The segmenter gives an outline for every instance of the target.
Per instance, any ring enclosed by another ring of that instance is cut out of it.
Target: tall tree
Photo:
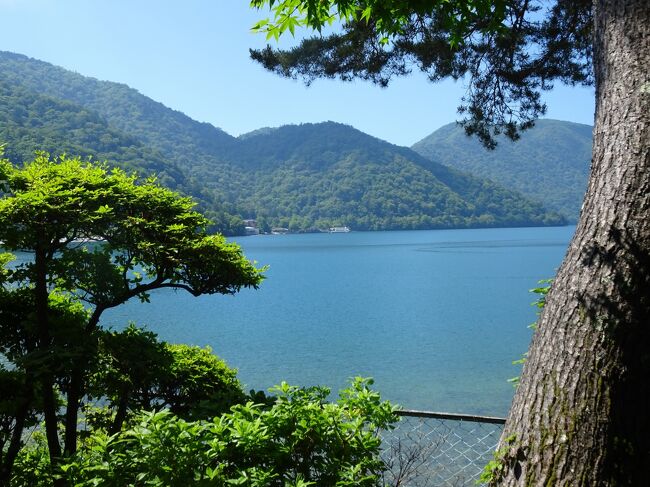
[[[206,234],[208,220],[194,210],[192,201],[158,185],[151,179],[142,181],[117,169],[111,170],[67,157],[51,160],[47,154],[38,154],[34,161],[18,168],[0,159],[0,190],[5,191],[0,201],[0,240],[5,250],[27,252],[32,257],[10,269],[3,269],[0,280],[0,356],[11,361],[15,370],[22,371],[27,382],[33,382],[36,387],[19,396],[24,405],[17,411],[11,432],[11,446],[20,441],[23,426],[37,400],[45,422],[45,431],[52,464],[76,451],[79,407],[86,390],[89,368],[96,352],[99,326],[102,313],[135,297],[145,301],[152,290],[163,288],[183,289],[194,295],[219,293],[232,295],[244,287],[257,287],[263,278],[262,271],[246,259],[237,245],[226,242],[222,236]],[[0,484],[8,478],[16,448],[3,458]],[[58,393],[66,397],[63,423],[59,424]],[[63,429],[63,446],[59,437],[59,429]]]
[[[647,482],[644,466],[650,461],[650,386],[647,379],[650,368],[650,157],[650,10],[646,0],[559,0],[548,2],[521,0],[382,1],[328,0],[252,0],[253,7],[271,6],[272,16],[254,27],[273,38],[302,24],[319,30],[334,19],[343,19],[343,32],[304,39],[295,49],[252,51],[252,57],[277,74],[311,81],[317,77],[364,78],[385,86],[393,76],[405,75],[416,64],[433,82],[445,77],[468,79],[468,92],[460,108],[468,134],[477,134],[487,147],[493,147],[495,134],[502,132],[514,139],[546,110],[539,94],[555,82],[596,84],[595,136],[589,185],[574,238],[546,301],[499,447],[500,468],[495,471],[494,483],[510,485],[642,485]]]

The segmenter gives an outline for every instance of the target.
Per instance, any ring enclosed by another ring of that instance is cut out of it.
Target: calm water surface
[[[527,326],[535,320],[535,309],[529,305],[536,297],[528,292],[541,279],[551,277],[561,262],[575,227],[350,233],[244,237],[238,240],[248,257],[271,267],[259,291],[245,290],[235,296],[206,296],[195,298],[186,293],[163,290],[152,294],[151,304],[132,302],[105,314],[104,326],[122,327],[128,320],[147,326],[165,340],[209,346],[239,372],[239,377],[250,388],[265,389],[283,380],[298,385],[328,385],[337,391],[352,375],[373,376],[382,395],[409,408],[501,415],[506,413],[514,391],[507,379],[520,373],[511,363],[526,350],[532,333]]]

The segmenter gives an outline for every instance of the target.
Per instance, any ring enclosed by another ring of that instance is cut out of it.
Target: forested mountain
[[[246,212],[271,225],[299,229],[337,225],[347,225],[359,230],[374,229],[403,229],[556,224],[562,221],[558,216],[550,214],[541,206],[486,180],[475,178],[446,167],[420,156],[410,149],[393,145],[365,134],[349,126],[327,122],[284,127],[244,138],[246,142],[233,148],[226,156],[246,175],[248,184],[229,196]]]
[[[562,224],[562,217],[529,200],[494,183],[449,169],[406,148],[392,145],[345,125],[329,123],[259,129],[236,139],[209,124],[197,122],[148,98],[127,86],[88,78],[21,55],[0,52],[0,142],[6,143],[6,153],[14,161],[29,159],[33,150],[42,149],[55,153],[65,152],[121,164],[125,168],[147,174],[156,173],[164,184],[198,198],[203,209],[208,209],[221,230],[232,233],[242,230],[241,218],[257,218],[265,230],[275,226],[287,227],[294,231],[304,231],[336,225],[347,225],[356,230],[404,229]]]
[[[11,84],[0,79],[0,144],[4,144],[4,156],[16,163],[33,159],[35,150],[44,150],[54,155],[67,154],[97,161],[119,162],[119,166],[128,171],[135,171],[143,175],[155,174],[163,185],[195,198],[199,208],[209,216],[214,223],[213,229],[229,235],[241,233],[243,229],[241,219],[229,213],[230,205],[225,204],[203,185],[199,184],[174,163],[164,157],[160,151],[148,147],[134,137],[112,127],[96,113],[72,102],[38,94],[15,84]]]
[[[155,147],[172,159],[180,159],[186,161],[205,154],[217,155],[222,146],[234,142],[235,138],[209,124],[197,122],[179,111],[175,111],[143,95],[124,84],[102,81],[75,73],[22,55],[0,51],[0,78],[10,83],[22,86],[29,90],[56,98],[71,101],[97,113],[113,127],[127,133],[148,145]]]
[[[499,137],[497,149],[488,152],[476,139],[466,136],[462,128],[454,123],[446,125],[412,146],[412,149],[424,156],[479,177],[490,179],[508,188],[512,188],[567,216],[572,221],[576,221],[585,192],[591,156],[592,138],[592,126],[556,120],[543,119],[537,121],[535,127],[523,133],[521,139],[514,143],[504,137]]]
[[[0,131],[3,141],[10,143],[5,149],[5,156],[14,161],[26,160],[32,157],[36,148],[58,155],[64,153],[76,155],[97,160],[120,160],[125,169],[158,174],[162,183],[174,189],[185,183],[185,177],[177,166],[163,159],[160,153],[149,148],[136,139],[109,126],[106,121],[94,112],[74,103],[38,94],[0,80]]]

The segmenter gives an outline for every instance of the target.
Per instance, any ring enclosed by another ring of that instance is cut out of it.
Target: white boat
[[[349,227],[345,226],[338,226],[336,227],[330,227],[328,231],[330,232],[328,233],[347,233],[351,231]]]

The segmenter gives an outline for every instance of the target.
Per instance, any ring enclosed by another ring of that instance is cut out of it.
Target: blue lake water
[[[527,326],[535,320],[534,297],[529,291],[541,279],[553,276],[563,257],[575,227],[347,233],[244,237],[238,240],[248,257],[271,267],[260,290],[245,290],[234,296],[213,295],[195,298],[186,293],[164,290],[153,293],[150,305],[132,301],[105,314],[104,326],[122,327],[129,320],[145,325],[167,341],[207,345],[239,371],[239,376],[248,388],[265,389],[284,380],[295,385],[327,385],[338,391],[352,375],[372,376],[381,395],[408,408],[483,414],[506,415],[514,390],[506,380],[520,372],[512,363],[527,349],[532,333]]]

